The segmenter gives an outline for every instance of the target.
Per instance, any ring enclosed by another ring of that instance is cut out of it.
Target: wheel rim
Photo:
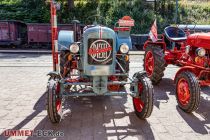
[[[190,94],[189,85],[187,81],[183,78],[181,78],[178,82],[177,91],[178,95],[178,99],[181,104],[185,106],[186,105],[189,103],[190,99]]]
[[[151,51],[148,51],[146,55],[145,62],[145,69],[147,73],[148,76],[151,76],[153,72],[154,68],[154,59],[153,55]]]
[[[56,85],[56,108],[57,112],[60,110],[61,106],[61,100],[59,96],[60,92],[60,84],[58,82]]]
[[[139,98],[133,98],[134,105],[136,109],[138,112],[142,112],[142,111],[144,107],[144,103],[141,99],[141,95],[139,95]],[[143,89],[143,87],[142,83],[138,83],[138,90],[139,94],[142,93]]]

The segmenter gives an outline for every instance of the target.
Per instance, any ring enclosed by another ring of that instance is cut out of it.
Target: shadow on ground
[[[43,105],[45,100],[46,93],[44,93],[39,99],[36,103],[33,108],[34,112],[28,116],[18,124],[10,130],[19,130],[23,127],[33,119],[40,113],[44,110],[45,110],[45,106],[41,106],[39,105]],[[8,137],[4,137],[3,134],[4,136],[3,132],[0,136],[0,140],[6,140],[10,138]],[[7,131],[6,129],[4,132]]]
[[[154,99],[155,97],[154,105],[158,108],[160,108],[160,103],[168,103],[169,98],[168,95],[175,95],[175,87],[172,79],[168,78],[163,78],[161,82],[157,85],[154,86]]]
[[[188,125],[192,128],[194,132],[201,134],[209,134],[210,132],[210,109],[209,111],[210,105],[210,87],[206,86],[208,87],[202,87],[201,90],[201,101],[198,109],[193,113],[186,113],[179,108],[177,104],[176,108],[177,110],[180,115]],[[158,109],[160,104],[161,103],[167,103],[169,99],[168,95],[174,95],[175,97],[175,85],[172,79],[167,78],[163,78],[161,82],[158,85],[154,86],[155,90],[155,99],[154,104]]]
[[[60,124],[52,124],[49,120],[47,116],[42,120],[39,123],[35,128],[33,132],[37,132],[37,130],[52,130],[55,132],[59,131],[64,133],[64,137],[58,137],[54,136],[50,137],[41,137],[41,139],[48,140],[55,138],[59,139],[70,140],[85,139],[83,140],[94,139],[101,139],[99,140],[107,139],[108,137],[120,139],[127,138],[135,137],[138,139],[146,139],[153,140],[154,136],[149,124],[146,120],[142,120],[138,119],[133,111],[129,111],[133,109],[126,107],[128,102],[127,103],[127,99],[130,100],[132,99],[129,97],[118,97],[120,96],[112,97],[107,97],[100,96],[102,97],[89,97],[69,98],[65,100],[64,107],[64,115],[63,119]],[[30,115],[20,123],[11,130],[18,130],[22,128],[41,112],[45,110],[45,106],[41,107],[36,107],[45,102],[45,95],[44,93],[34,106],[35,112]],[[28,140],[34,140],[38,137],[34,136],[32,137],[28,137]],[[2,136],[1,140],[6,140],[10,137],[4,137]]]
[[[195,112],[191,113],[186,113],[183,111],[177,106],[176,108],[179,113],[181,116],[187,123],[196,133],[203,134],[209,134],[210,132],[210,109],[209,111],[210,105],[210,93],[206,91],[210,91],[210,87],[202,87],[201,90],[202,91],[201,96],[200,104],[198,108]]]

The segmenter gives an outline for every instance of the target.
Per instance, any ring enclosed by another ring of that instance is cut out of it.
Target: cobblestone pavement
[[[41,55],[35,54],[31,55],[21,54],[4,54],[0,54],[0,135],[1,133],[0,140],[9,139],[37,139],[37,137],[4,137],[5,133],[7,129],[18,130],[34,130],[35,133],[39,130],[53,130],[56,132],[63,132],[65,137],[58,137],[54,136],[50,137],[44,137],[38,138],[46,140],[55,138],[59,140],[101,140],[106,139],[111,140],[120,139],[159,140],[210,140],[210,88],[208,87],[202,88],[202,92],[207,93],[202,95],[201,103],[198,110],[191,114],[187,114],[180,110],[177,106],[175,95],[175,87],[172,80],[178,68],[170,65],[166,68],[165,76],[161,83],[155,87],[154,109],[151,117],[144,121],[137,118],[134,113],[131,98],[130,96],[124,97],[93,97],[69,98],[65,103],[65,113],[64,118],[60,124],[56,125],[51,124],[48,119],[45,107],[45,91],[48,77],[46,75],[51,69],[51,55]],[[131,56],[131,71],[130,75],[137,71],[142,70],[142,62],[143,56]]]

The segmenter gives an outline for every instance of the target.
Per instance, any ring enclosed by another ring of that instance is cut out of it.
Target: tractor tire
[[[198,108],[200,101],[200,86],[198,81],[196,77],[193,73],[188,71],[184,71],[179,74],[175,80],[176,80],[176,97],[178,104],[179,107],[184,111],[188,113],[190,113],[194,111]]]
[[[138,80],[138,97],[133,97],[133,104],[135,112],[138,118],[143,119],[144,119],[148,118],[151,114],[153,110],[153,99],[154,93],[153,86],[150,79],[147,77],[146,73],[144,73],[138,72],[140,73],[135,73],[133,78]],[[135,87],[130,87],[133,88],[132,90],[134,90],[134,88]]]
[[[148,76],[151,80],[154,85],[156,85],[161,81],[163,76],[164,76],[164,72],[166,64],[166,62],[164,58],[163,48],[162,50],[160,47],[156,46],[147,46],[146,48],[143,62],[144,62],[143,66],[145,71],[146,71]]]
[[[49,118],[52,123],[59,123],[61,121],[62,117],[63,110],[62,109],[62,98],[60,94],[60,85],[58,81],[53,79],[51,79],[48,83],[46,98],[46,107],[47,113]]]
[[[60,55],[60,75],[61,73],[62,77],[66,77],[70,70],[70,64],[69,63],[71,62],[68,61],[69,51],[67,51],[61,50]],[[64,70],[66,68],[67,71],[64,75]]]

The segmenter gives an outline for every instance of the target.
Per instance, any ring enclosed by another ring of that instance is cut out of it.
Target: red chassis
[[[184,31],[176,27],[169,26],[165,29],[163,34],[158,36],[158,41],[153,43],[150,39],[145,42],[144,47],[145,52],[144,63],[144,68],[150,78],[154,84],[158,84],[161,80],[164,75],[165,68],[168,64],[172,64],[181,67],[176,74],[174,80],[176,84],[176,94],[178,103],[181,109],[187,112],[191,112],[197,109],[200,99],[200,86],[210,86],[210,33],[202,33],[190,34],[186,35]]]

